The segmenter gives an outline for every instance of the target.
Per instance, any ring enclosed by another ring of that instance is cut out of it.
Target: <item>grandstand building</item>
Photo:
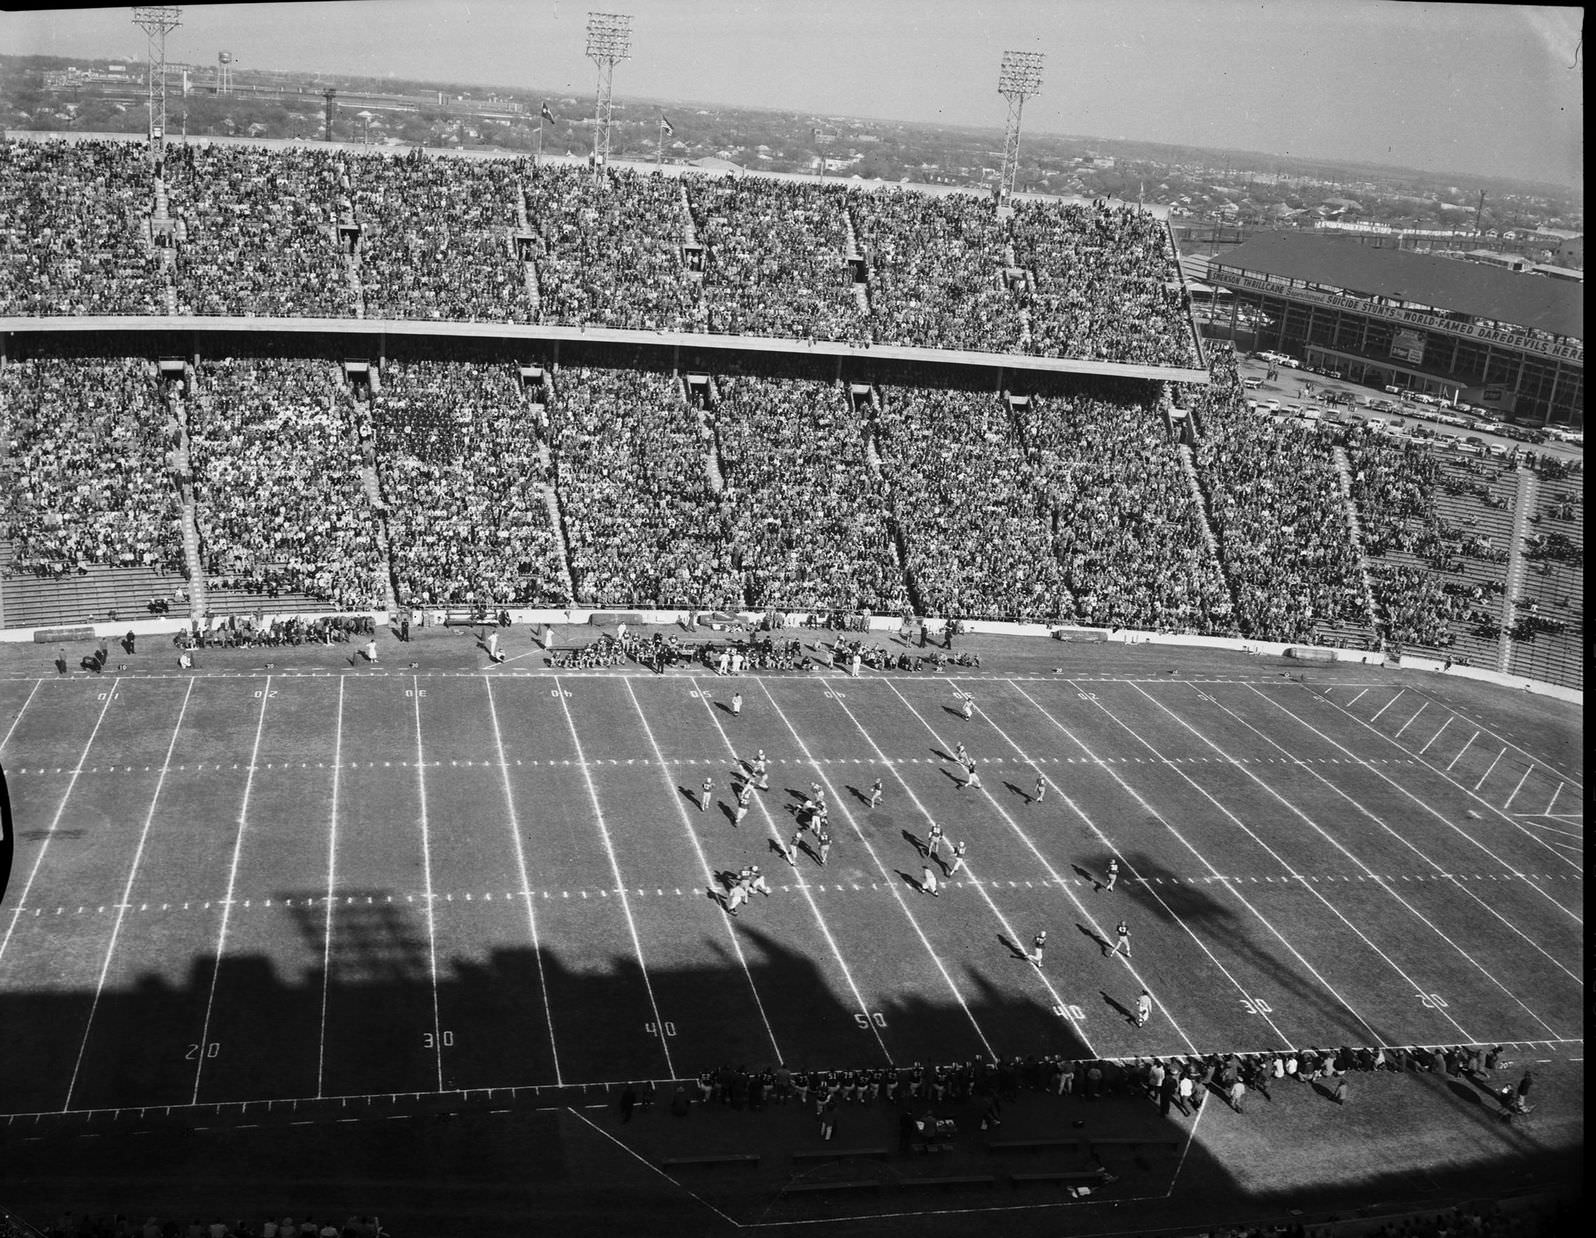
[[[1231,292],[1232,313],[1239,323],[1249,307],[1266,322],[1257,344],[1298,355],[1312,368],[1339,372],[1350,381],[1441,395],[1487,409],[1518,424],[1583,428],[1583,296],[1578,283],[1409,252],[1368,237],[1325,236],[1298,232],[1274,232],[1257,236],[1213,262],[1208,282]]]

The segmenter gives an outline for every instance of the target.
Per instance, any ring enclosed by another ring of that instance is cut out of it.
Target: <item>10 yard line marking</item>
[[[327,901],[324,924],[323,982],[322,987],[319,1030],[317,1078],[317,1097],[323,1095],[327,1012],[331,969],[330,963],[335,881],[335,869],[341,760],[342,722],[346,679],[340,677],[335,732],[335,746],[328,846]]]
[[[735,954],[744,972],[753,999],[779,1065],[784,1065],[785,1060],[776,1038],[745,957],[741,944],[728,916],[722,917]],[[713,883],[715,879],[715,871],[710,865],[688,817],[680,796],[672,793],[672,798],[685,831],[706,877]],[[658,759],[658,766],[668,783],[675,784],[665,767],[664,757],[631,684],[631,678],[623,681],[649,743]]]
[[[233,901],[237,872],[247,820],[247,814],[266,711],[271,694],[270,685],[272,677],[268,675],[261,693],[261,706],[238,817],[238,824],[220,925],[218,941],[199,1042],[193,1091],[191,1103],[197,1104],[202,1072],[208,1044],[208,1031],[212,1016],[215,995],[224,954],[226,937]]]
[[[548,994],[531,887],[508,770],[508,765],[490,677],[483,675],[483,681],[487,694],[506,803],[522,890],[527,892],[524,898],[537,968],[553,1062],[556,1084],[563,1084],[552,1017],[552,1010]]]
[[[78,777],[86,762],[88,753],[112,702],[117,694],[114,686],[105,693],[106,699],[89,737],[77,762],[48,828],[44,842],[38,849],[33,866],[19,896],[4,937],[0,942],[0,958],[3,958],[43,860],[49,849],[50,838],[58,826]]]
[[[433,1035],[438,1089],[443,1091],[441,1018],[439,1006],[436,954],[435,920],[430,851],[430,826],[426,803],[425,766],[421,726],[419,677],[412,676],[413,685],[412,690],[416,735],[420,821],[422,836],[426,911],[433,1022]]]
[[[118,938],[123,919],[130,904],[131,890],[141,861],[142,853],[152,825],[155,810],[165,779],[195,679],[190,678],[151,800],[148,806],[136,849],[132,859],[118,907],[118,913],[105,954],[62,1108],[63,1113],[70,1110],[72,1096]]]
[[[596,788],[567,700],[560,676],[551,676],[576,750],[600,832],[639,965],[639,969],[655,1019],[654,1026],[670,1075],[675,1074],[665,1031],[665,1026],[646,965],[640,938],[631,910],[626,884],[622,877]]]

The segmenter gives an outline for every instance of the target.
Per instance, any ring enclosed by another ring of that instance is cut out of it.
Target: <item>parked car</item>
[[[1243,379],[1243,386],[1247,389],[1256,389],[1262,386],[1262,379],[1253,377]]]

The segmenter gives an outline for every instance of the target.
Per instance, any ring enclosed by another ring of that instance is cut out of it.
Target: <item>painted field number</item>
[[[1196,693],[1196,695],[1199,700],[1212,703],[1214,702],[1215,698],[1208,694],[1200,692]]]
[[[191,1043],[188,1047],[184,1059],[192,1061],[201,1059],[201,1045],[197,1043]],[[210,1042],[204,1046],[203,1058],[214,1059],[219,1055],[219,1042]]]
[[[1268,1015],[1272,1013],[1272,1008],[1265,1000],[1254,998],[1242,998],[1241,1003],[1247,1013],[1252,1014]]]
[[[1438,994],[1431,994],[1417,993],[1416,995],[1424,1007],[1429,1009],[1446,1008],[1449,1004]]]
[[[551,689],[550,696],[557,698],[563,697],[568,699],[573,695],[570,691],[561,689]]]
[[[648,1035],[653,1036],[663,1035],[667,1037],[675,1037],[677,1033],[676,1025],[670,1021],[664,1021],[661,1025],[650,1022],[645,1024],[645,1030]],[[660,1032],[663,1027],[663,1033]]]
[[[257,690],[252,693],[253,699],[269,699],[278,697],[278,690],[274,689],[268,689],[264,690]]]
[[[1085,1016],[1084,1011],[1077,1005],[1053,1005],[1052,1010],[1056,1016],[1078,1022],[1084,1020]]]
[[[845,695],[845,693],[831,690],[826,690],[824,696],[828,699],[834,699],[841,700]]]
[[[405,693],[406,698],[417,697],[425,697],[428,690],[422,689],[413,690],[407,689]]]
[[[1084,692],[1078,692],[1078,698],[1084,701],[1095,702],[1099,699],[1097,693]]]
[[[436,1035],[431,1032],[423,1032],[424,1049],[432,1050],[438,1047],[440,1040],[443,1047],[453,1047],[455,1042],[454,1032],[446,1030]]]
[[[884,1015],[879,1012],[856,1012],[853,1016],[858,1027],[864,1030],[869,1030],[873,1023],[875,1027],[885,1029],[887,1025]]]

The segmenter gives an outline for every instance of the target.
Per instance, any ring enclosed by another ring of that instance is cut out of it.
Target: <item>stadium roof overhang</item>
[[[886,345],[863,347],[840,343],[685,332],[660,332],[544,325],[397,320],[126,315],[122,316],[0,317],[0,332],[22,334],[61,334],[107,332],[166,334],[181,332],[216,335],[246,333],[264,334],[345,335],[352,339],[385,336],[620,344],[635,346],[676,347],[731,353],[763,352],[781,355],[851,357],[964,367],[1066,373],[1207,385],[1210,378],[1206,369],[1031,356],[1018,354],[929,349]]]

